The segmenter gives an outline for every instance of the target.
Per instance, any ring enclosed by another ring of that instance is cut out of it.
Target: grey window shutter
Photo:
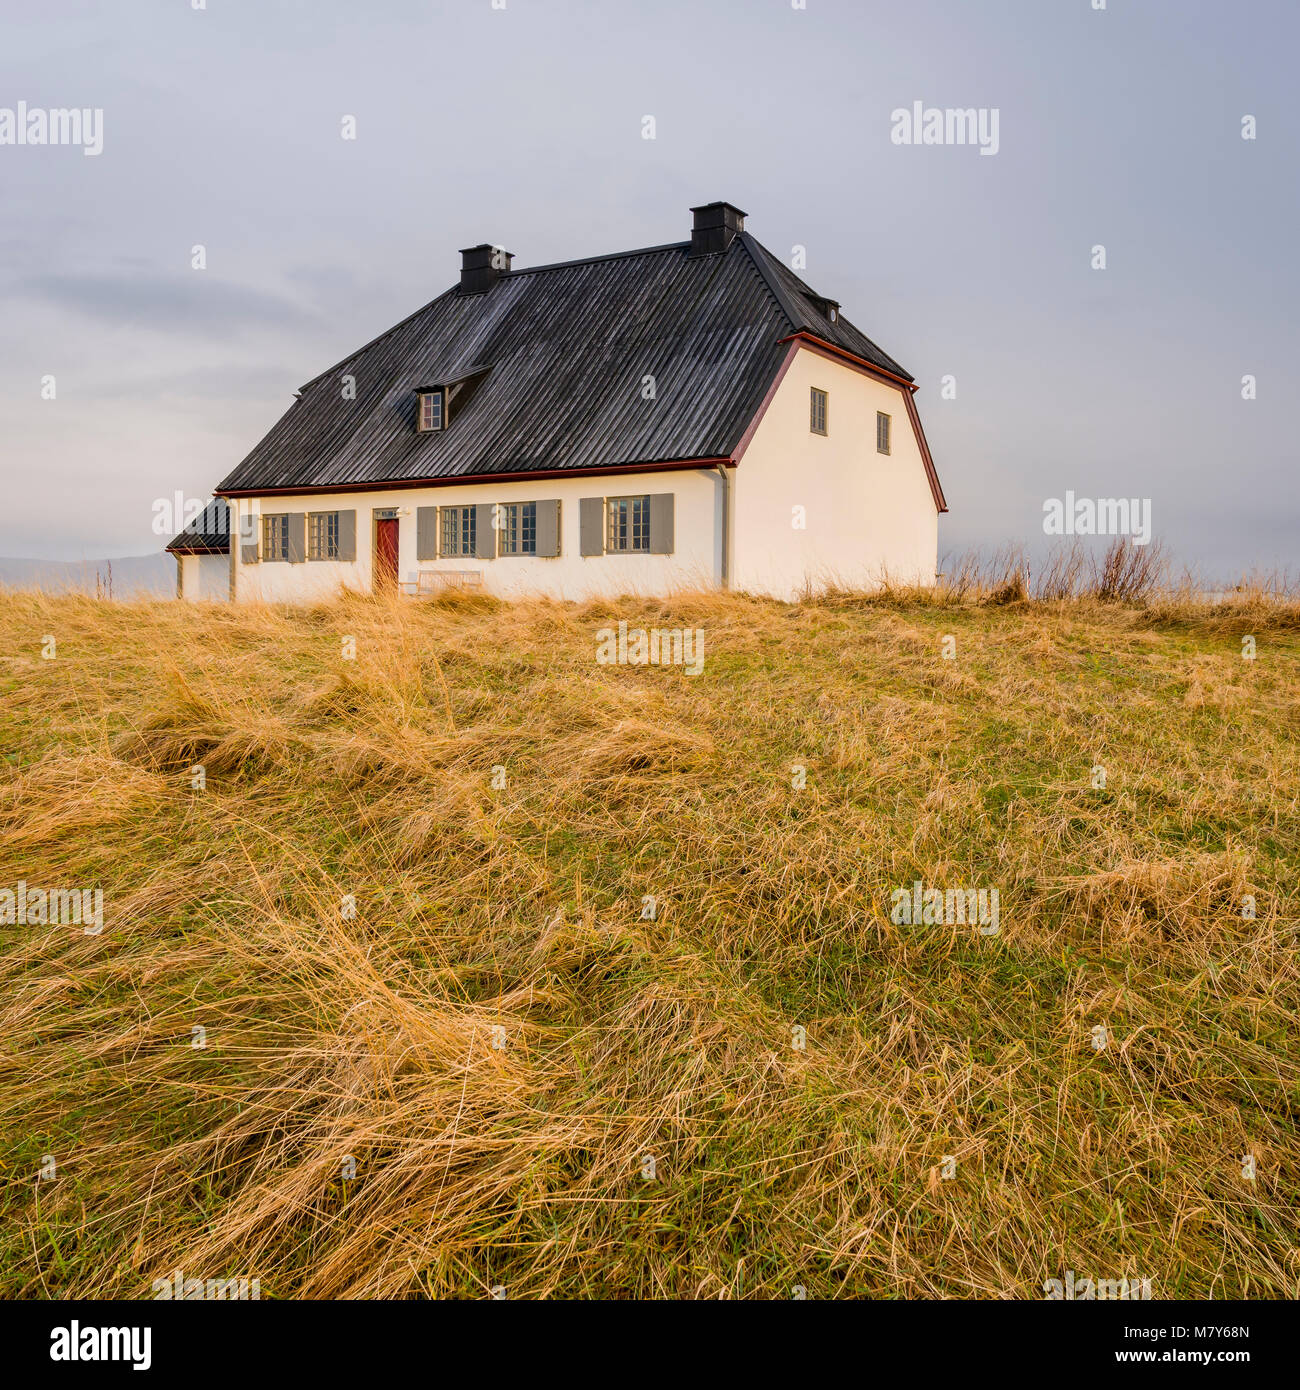
[[[560,516],[561,504],[559,500],[546,500],[536,502],[536,555],[541,556],[553,557],[560,555]]]
[[[434,506],[417,507],[417,561],[434,560],[438,557],[437,545],[438,537],[438,507]]]
[[[483,559],[495,558],[497,551],[497,536],[493,523],[493,504],[480,504],[475,507],[476,514],[475,525],[476,557]]]
[[[605,499],[601,497],[580,499],[580,555],[585,556],[604,555],[605,518]]]
[[[339,522],[338,531],[338,557],[340,561],[356,561],[356,510],[343,510],[338,513]]]
[[[243,544],[241,547],[241,563],[245,565],[250,565],[258,563],[259,558],[258,545],[254,543],[252,544]]]
[[[288,514],[288,549],[287,558],[290,563],[300,563],[306,560],[306,514],[301,512]]]
[[[650,552],[656,554],[671,554],[674,549],[674,494],[651,494],[650,499]]]

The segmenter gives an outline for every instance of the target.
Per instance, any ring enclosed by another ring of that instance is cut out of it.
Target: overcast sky
[[[288,406],[295,388],[453,284],[462,246],[500,241],[523,267],[687,238],[692,204],[725,198],[749,212],[748,230],[785,260],[804,246],[807,280],[918,378],[918,402],[951,510],[940,524],[941,553],[1015,542],[1041,546],[1044,499],[1065,495],[1150,497],[1154,535],[1209,578],[1295,563],[1300,512],[1296,415],[1300,308],[1300,100],[1294,75],[1300,18],[1295,0],[1050,0],[694,0],[339,0],[85,0],[0,0],[0,108],[102,108],[102,154],[69,147],[0,145],[0,555],[79,559],[157,550],[152,503],[177,491],[205,498]],[[913,106],[997,109],[999,149],[894,144],[891,113]],[[1245,375],[1257,378],[1258,399],[1242,400]],[[193,246],[205,247],[207,269],[191,269]]]

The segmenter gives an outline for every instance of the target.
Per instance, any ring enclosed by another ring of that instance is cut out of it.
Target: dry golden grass
[[[741,1297],[1032,1296],[1066,1268],[1099,1278],[1150,1277],[1156,1296],[1295,1298],[1300,1291],[1297,909],[1300,694],[1297,609],[1262,591],[1211,607],[1170,592],[1141,606],[1066,597],[1059,571],[1045,600],[1005,576],[922,595],[837,593],[791,606],[717,593],[587,605],[344,601],[296,610],[0,595],[0,885],[103,886],[106,928],[0,925],[0,1295],[147,1296],[154,1277],[258,1277],[264,1297],[541,1296]],[[705,630],[704,673],[596,665],[596,630],[618,620]],[[889,894],[913,883],[998,888],[1002,930],[892,922]]]

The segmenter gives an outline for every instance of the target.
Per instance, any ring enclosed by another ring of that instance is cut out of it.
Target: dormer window
[[[422,390],[418,395],[418,430],[422,432],[441,431],[445,426],[445,392],[443,388]]]

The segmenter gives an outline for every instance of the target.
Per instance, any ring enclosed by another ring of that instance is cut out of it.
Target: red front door
[[[389,593],[396,589],[398,569],[398,520],[394,518],[381,518],[376,521],[376,541],[374,563],[374,587],[377,592]]]

